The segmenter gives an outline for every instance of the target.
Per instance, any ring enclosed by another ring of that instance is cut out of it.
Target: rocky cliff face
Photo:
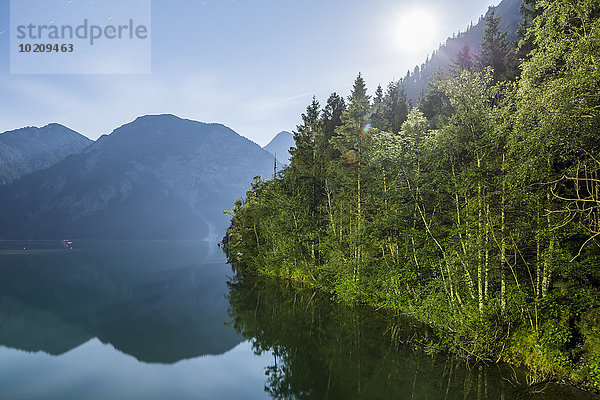
[[[0,185],[5,185],[28,174],[48,167],[62,160],[69,155],[79,153],[86,147],[92,143],[88,138],[64,126],[57,124],[51,124],[41,128],[31,127],[0,133]]]
[[[234,200],[242,196],[255,175],[267,176],[272,173],[272,156],[257,145],[220,124],[207,124],[183,119],[170,115],[144,116],[117,129],[86,148],[82,153],[72,156],[47,169],[32,174],[0,189],[0,238],[53,238],[152,239],[196,239],[222,236],[228,224],[222,210],[230,208]]]

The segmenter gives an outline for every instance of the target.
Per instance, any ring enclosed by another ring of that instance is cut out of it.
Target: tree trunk
[[[462,225],[460,209],[460,203],[455,171],[454,165],[454,161],[452,159],[452,171],[453,177],[455,181],[455,195],[456,215],[458,230],[458,234],[464,259],[460,259],[464,269],[465,276],[468,286],[469,292],[472,298],[475,299],[474,290],[474,285],[466,264],[468,258],[467,255],[467,249],[461,230]]]
[[[485,242],[485,255],[484,290],[484,297],[487,303],[489,296],[489,244],[490,222],[490,206],[488,202],[486,212]]]
[[[541,294],[541,283],[542,279],[541,276],[541,244],[541,222],[540,209],[541,207],[538,200],[537,207],[537,221],[536,244],[536,273],[535,292],[536,298],[540,298]]]
[[[550,285],[553,265],[554,246],[555,246],[554,234],[551,228],[551,219],[549,211],[547,214],[547,230],[550,236],[549,241],[547,254],[544,258],[544,264],[542,280],[541,287],[541,296],[545,297],[548,291]],[[548,204],[550,204],[550,195],[548,192],[547,197]]]
[[[477,276],[478,282],[477,286],[478,290],[478,306],[480,315],[484,314],[483,313],[483,243],[483,223],[482,219],[483,213],[483,199],[481,177],[479,177],[478,188],[478,235],[477,239],[478,245],[478,255]],[[477,164],[479,172],[481,173],[481,159],[479,156],[477,159]]]
[[[362,223],[361,190],[361,171],[360,152],[359,154],[358,170],[357,179],[357,232],[355,236],[357,241],[356,254],[356,262],[355,277],[354,281],[358,283],[359,279],[360,271],[359,271],[361,259],[361,237],[360,239]]]
[[[506,283],[505,272],[506,260],[505,219],[505,172],[505,156],[503,153],[502,158],[502,183],[501,206],[501,250],[500,259],[501,301],[501,308],[503,314],[506,310]]]

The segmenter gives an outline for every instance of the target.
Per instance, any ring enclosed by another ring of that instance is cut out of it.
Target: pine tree
[[[517,34],[521,40],[519,41],[517,49],[517,59],[520,60],[527,59],[535,46],[534,41],[533,29],[531,29],[533,25],[533,20],[537,17],[541,15],[543,10],[539,0],[522,0],[520,11],[522,19],[517,30]]]
[[[485,28],[482,42],[480,48],[479,63],[482,68],[488,67],[492,67],[494,74],[494,80],[499,81],[507,69],[507,60],[510,50],[507,40],[507,32],[501,32],[500,27],[501,17],[496,17],[493,9],[486,18],[485,23]]]
[[[385,120],[384,95],[381,85],[378,85],[375,95],[372,108],[372,113],[371,122],[373,127],[378,129],[385,130],[386,121]]]
[[[382,105],[382,120],[380,123],[381,129],[397,134],[400,130],[402,125],[406,120],[408,113],[407,97],[402,86],[399,82],[392,82],[388,85]]]
[[[468,43],[465,43],[461,49],[456,53],[456,59],[452,63],[454,67],[459,73],[464,70],[472,70],[474,63],[474,56]]]
[[[320,105],[314,96],[312,102],[307,108],[306,113],[302,114],[302,124],[297,126],[297,130],[293,132],[295,143],[295,147],[290,151],[292,156],[291,162],[291,166],[299,176],[306,177],[314,177],[314,163],[316,151],[316,140],[321,131]]]
[[[336,93],[332,93],[328,99],[327,104],[324,109],[322,117],[325,136],[329,139],[335,135],[335,131],[338,126],[340,126],[342,122],[341,119],[343,113],[346,109],[346,104],[344,98]]]
[[[349,104],[347,110],[343,113],[341,118],[342,124],[336,130],[337,137],[334,138],[334,143],[344,159],[350,164],[361,163],[361,153],[363,149],[363,144],[368,136],[368,130],[370,127],[370,121],[371,111],[370,98],[367,94],[366,84],[360,73],[355,81],[352,93],[347,100]]]
[[[342,125],[336,129],[337,136],[333,140],[336,147],[342,156],[338,165],[339,181],[345,193],[343,201],[349,203],[344,207],[350,211],[346,220],[347,232],[350,239],[352,254],[349,255],[353,261],[351,265],[352,269],[351,273],[353,283],[358,284],[361,275],[360,270],[360,262],[362,255],[362,240],[361,236],[364,222],[363,207],[364,200],[363,189],[364,172],[370,139],[370,118],[371,106],[365,82],[360,73],[354,83],[353,90],[348,99],[348,108],[342,115]]]

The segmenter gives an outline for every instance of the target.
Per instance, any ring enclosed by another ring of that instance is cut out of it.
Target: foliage
[[[244,200],[235,204],[228,246],[233,260],[264,273],[298,279],[325,288],[338,300],[372,304],[411,313],[434,328],[443,342],[427,348],[442,347],[473,361],[507,360],[530,367],[536,380],[568,379],[600,388],[599,328],[597,324],[600,278],[599,260],[600,210],[600,72],[596,63],[600,53],[600,6],[597,1],[543,0],[524,8],[528,15],[520,51],[528,50],[519,69],[510,70],[511,49],[493,13],[489,18],[478,66],[470,61],[469,49],[464,49],[452,74],[439,77],[417,108],[408,109],[401,85],[390,83],[385,94],[380,86],[372,102],[360,74],[346,103],[334,93],[323,111],[314,99],[295,132],[296,146],[290,166],[271,181],[256,181]]]

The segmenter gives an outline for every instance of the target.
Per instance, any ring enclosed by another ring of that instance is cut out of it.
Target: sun
[[[397,39],[399,47],[403,50],[409,52],[420,52],[424,50],[431,50],[434,45],[433,41],[436,37],[437,25],[432,11],[421,8],[415,8],[406,10],[400,14],[396,22],[395,30],[394,34]]]

